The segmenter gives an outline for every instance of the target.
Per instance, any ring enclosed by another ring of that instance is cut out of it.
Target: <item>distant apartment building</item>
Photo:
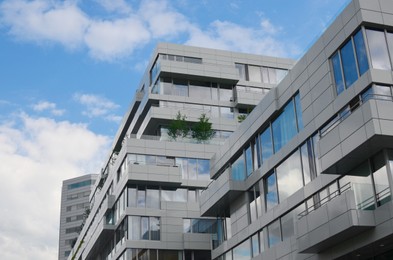
[[[72,248],[75,243],[81,229],[86,210],[90,208],[89,195],[97,177],[96,173],[82,176],[66,180],[63,181],[61,199],[60,223],[59,236],[59,248],[58,259],[60,260],[67,259],[70,253]]]

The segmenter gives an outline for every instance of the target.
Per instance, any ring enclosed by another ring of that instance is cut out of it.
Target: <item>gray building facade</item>
[[[86,209],[90,209],[89,195],[98,175],[93,174],[86,175],[70,179],[64,180],[62,185],[60,217],[59,240],[59,248],[58,259],[60,260],[67,259],[70,254],[72,248],[75,243],[81,229],[81,226],[84,220]]]
[[[211,159],[211,173],[212,183],[202,192],[200,200],[202,216],[217,217],[221,223],[216,238],[217,243],[212,243],[212,259],[224,260],[273,259],[393,259],[393,204],[391,198],[393,190],[393,98],[392,94],[393,34],[393,0],[353,0],[343,11],[292,69],[276,88],[272,89]]]
[[[68,259],[211,259],[211,240],[217,232],[217,217],[201,217],[199,203],[202,190],[206,188],[210,181],[210,159],[225,140],[235,131],[246,116],[278,82],[282,80],[293,65],[293,60],[171,44],[161,43],[157,47],[142,79],[138,86],[137,91],[122,122],[102,171],[90,196],[91,212]],[[179,114],[188,129],[195,130],[202,117],[207,118],[215,135],[206,140],[198,138],[194,131],[175,137],[171,136],[172,123]]]

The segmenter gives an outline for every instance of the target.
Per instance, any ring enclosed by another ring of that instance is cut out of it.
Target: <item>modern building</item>
[[[63,260],[67,259],[82,227],[86,210],[90,208],[89,197],[90,193],[98,175],[93,174],[86,175],[66,180],[64,180],[62,185],[60,218],[59,239],[59,248],[58,259]]]
[[[122,122],[102,171],[90,196],[91,212],[68,259],[211,259],[211,239],[217,232],[217,218],[201,218],[199,202],[201,191],[206,188],[210,181],[210,159],[219,147],[238,127],[243,119],[286,74],[294,64],[293,60],[163,43],[158,45],[142,79],[132,102]],[[175,122],[193,131],[182,131],[182,127],[176,128]],[[207,127],[214,131],[203,131]]]
[[[109,156],[90,199],[92,210],[68,259],[212,259],[225,260],[270,259],[393,259],[393,204],[391,200],[393,183],[393,0],[353,0],[295,65],[290,60],[168,44],[160,44],[156,50],[115,139]],[[185,120],[193,129],[203,113],[209,117],[216,134],[211,140],[198,142],[190,136],[171,138],[174,121],[180,130]]]
[[[291,70],[278,86],[270,91],[211,159],[211,174],[212,182],[200,197],[201,215],[205,217],[217,217],[221,224],[212,247],[212,259],[224,260],[269,259],[393,259],[393,204],[391,198],[393,190],[393,72],[393,0],[353,0],[342,12]]]

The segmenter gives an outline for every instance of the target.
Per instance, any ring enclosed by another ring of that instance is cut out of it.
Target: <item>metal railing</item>
[[[337,190],[331,193],[325,197],[321,199],[316,203],[315,202],[312,206],[305,208],[307,209],[298,214],[298,219],[300,219],[306,216],[317,209],[326,204],[333,199],[349,190],[351,190],[351,184],[349,181],[348,183],[344,185]]]

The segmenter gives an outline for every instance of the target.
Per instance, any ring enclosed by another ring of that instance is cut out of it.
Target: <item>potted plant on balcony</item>
[[[199,121],[195,124],[193,126],[191,130],[191,134],[192,138],[196,139],[199,143],[208,141],[209,140],[215,135],[215,131],[212,128],[212,124],[213,123],[209,122],[209,118],[204,113],[199,117]]]

